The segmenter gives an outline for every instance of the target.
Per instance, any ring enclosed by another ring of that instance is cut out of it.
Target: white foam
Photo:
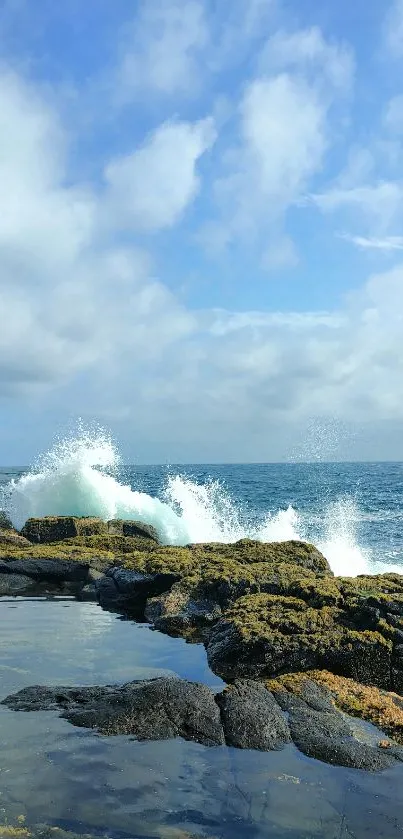
[[[256,538],[263,542],[279,542],[291,540],[305,540],[315,543],[326,557],[335,573],[350,576],[360,574],[399,569],[399,565],[386,566],[373,560],[369,551],[359,547],[357,532],[361,514],[354,500],[350,498],[341,499],[329,505],[322,517],[299,513],[292,507],[269,514],[258,525],[255,511],[248,512],[232,499],[218,481],[212,481],[202,484],[180,475],[171,476],[168,480],[162,500],[134,490],[120,482],[116,476],[119,459],[117,452],[109,436],[101,429],[86,431],[81,428],[79,435],[60,442],[45,455],[30,472],[11,482],[0,505],[6,507],[16,528],[21,528],[27,518],[49,515],[89,515],[98,516],[105,520],[116,518],[139,520],[154,525],[163,543],[177,545],[207,541],[234,542],[242,538]]]

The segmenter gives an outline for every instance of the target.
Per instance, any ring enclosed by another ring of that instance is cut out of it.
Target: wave
[[[10,482],[4,490],[0,505],[6,508],[15,526],[20,529],[28,518],[49,515],[97,516],[105,520],[116,518],[138,520],[154,525],[163,543],[175,545],[212,541],[232,543],[242,538],[254,538],[266,543],[293,540],[312,541],[326,557],[335,573],[351,576],[388,570],[398,570],[399,566],[389,566],[375,561],[370,552],[358,545],[357,530],[361,514],[354,499],[345,498],[329,504],[321,517],[296,510],[291,506],[257,519],[255,511],[242,509],[217,480],[202,484],[178,474],[169,476],[161,500],[146,493],[137,491],[119,480],[120,457],[111,439],[102,429],[81,430],[79,434],[62,440],[40,459],[31,471]]]

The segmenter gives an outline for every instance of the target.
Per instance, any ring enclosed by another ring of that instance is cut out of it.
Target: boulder
[[[326,606],[315,609],[301,599],[271,595],[259,594],[241,598],[234,605],[211,630],[208,641],[207,650],[209,664],[216,673],[226,680],[238,678],[268,678],[284,673],[319,668],[328,669],[362,682],[389,688],[391,676],[392,642],[376,631],[358,630],[342,609]]]
[[[109,569],[106,574],[97,584],[97,591],[99,603],[103,608],[128,613],[141,619],[143,618],[148,599],[169,589],[178,579],[178,575],[174,573],[158,573],[150,574],[129,570],[116,566]]]
[[[329,691],[315,683],[304,687],[298,696],[281,685],[274,684],[272,693],[263,684],[252,681],[238,681],[216,696],[208,687],[176,678],[166,678],[138,681],[119,686],[83,687],[29,687],[3,700],[2,704],[15,711],[59,711],[61,716],[77,726],[97,729],[103,735],[127,735],[138,740],[162,740],[179,737],[208,746],[228,745],[237,748],[266,751],[281,748],[291,740],[306,755],[330,763],[372,771],[388,768],[403,759],[403,749],[393,742],[385,741],[383,731],[369,732],[362,726],[357,729],[357,721],[343,715],[335,708]]]
[[[203,597],[203,592],[186,588],[186,583],[174,583],[171,590],[157,597],[150,598],[147,602],[145,613],[146,620],[153,624],[155,628],[171,636],[203,637],[203,631],[211,626],[220,619],[222,612],[221,608],[214,600]]]
[[[19,547],[28,547],[32,544],[29,541],[12,528],[0,528],[0,546],[7,546],[11,545]]]
[[[261,683],[253,681],[239,681],[224,690],[216,699],[221,711],[221,719],[227,744],[238,748],[265,751],[281,748],[290,740],[290,734],[287,722],[272,694]]]
[[[140,536],[151,540],[159,544],[160,541],[157,530],[151,525],[138,521],[115,519],[107,522],[108,532],[113,535],[132,537]]]
[[[398,747],[394,750],[391,743],[385,750],[384,732],[380,730],[370,733],[362,723],[359,727],[348,717],[336,710],[330,691],[324,686],[310,679],[304,673],[297,676],[288,675],[268,683],[279,705],[288,713],[291,736],[296,746],[306,755],[333,764],[370,771],[379,771],[394,765],[395,759],[402,760]]]
[[[0,572],[0,596],[20,596],[28,593],[34,586],[34,582],[32,578],[21,574],[4,574]]]
[[[60,541],[79,536],[86,536],[106,534],[108,533],[107,523],[98,518],[90,517],[58,516],[48,516],[41,518],[32,518],[28,519],[20,533],[32,543],[48,543]]]
[[[9,516],[5,511],[1,510],[0,511],[0,530],[13,530],[14,528],[11,520]]]
[[[22,575],[38,582],[45,581],[60,582],[83,583],[88,580],[88,565],[85,563],[63,560],[64,559],[56,560],[24,559],[26,560],[12,560],[5,562],[0,562],[0,574],[3,576],[14,575]]]
[[[180,736],[185,739],[211,746],[224,744],[224,739],[219,710],[211,690],[203,685],[174,678],[160,678],[154,680],[133,682],[120,686],[78,688],[63,688],[33,687],[24,689],[17,694],[4,700],[2,704],[14,710],[23,711],[48,710],[60,710],[62,716],[77,726],[95,728],[103,734],[111,735],[126,734],[140,740],[163,740]]]

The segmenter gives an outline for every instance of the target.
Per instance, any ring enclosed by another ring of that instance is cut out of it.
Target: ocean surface
[[[403,463],[310,463],[168,466],[129,466],[121,464],[118,453],[107,436],[100,432],[62,441],[41,457],[30,470],[0,469],[0,507],[8,510],[15,525],[20,528],[28,517],[55,514],[98,515],[106,519],[119,517],[143,520],[155,526],[163,542],[170,544],[210,541],[233,541],[246,536],[264,541],[307,540],[318,546],[328,559],[335,573],[353,575],[403,569]]]

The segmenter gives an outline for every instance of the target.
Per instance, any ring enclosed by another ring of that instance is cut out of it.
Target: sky
[[[142,463],[259,462],[298,459],[403,460],[403,0],[121,0],[70,0],[69,4],[43,0],[1,0],[0,19],[0,465],[27,464],[78,421],[105,426],[118,441],[125,461]]]

